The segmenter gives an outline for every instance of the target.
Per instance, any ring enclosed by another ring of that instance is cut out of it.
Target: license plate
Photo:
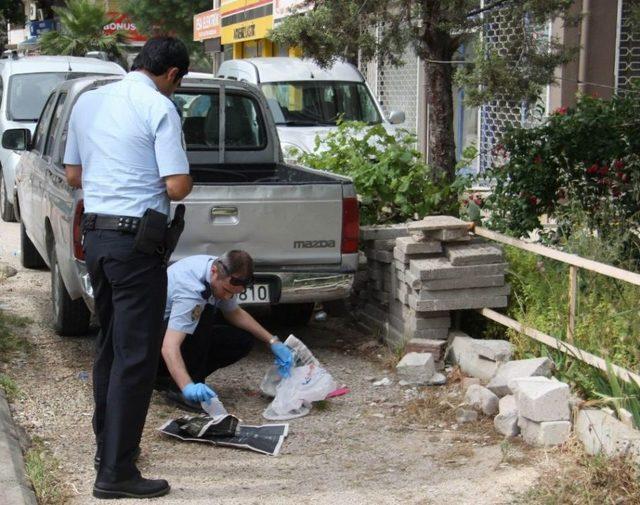
[[[268,284],[254,284],[238,295],[238,300],[240,303],[251,304],[266,303],[270,303],[269,286]]]

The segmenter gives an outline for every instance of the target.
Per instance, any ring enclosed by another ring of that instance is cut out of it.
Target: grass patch
[[[20,391],[17,385],[11,378],[4,374],[0,374],[0,387],[4,392],[8,401],[11,402],[18,398],[20,395]]]
[[[603,455],[591,456],[586,454],[579,443],[566,444],[563,450],[569,457],[570,461],[560,458],[559,463],[550,468],[541,475],[534,488],[518,496],[513,503],[525,505],[606,505],[635,504],[640,503],[640,468],[628,459],[623,457],[609,458]]]
[[[60,505],[66,502],[66,496],[62,485],[58,479],[59,465],[57,461],[45,446],[42,440],[38,438],[33,438],[31,448],[25,453],[25,465],[26,473],[30,480],[34,489],[39,505]]]
[[[13,352],[26,351],[29,349],[29,343],[25,339],[17,337],[14,333],[16,328],[23,328],[30,324],[31,320],[27,318],[8,314],[0,310],[0,357],[6,357]]]

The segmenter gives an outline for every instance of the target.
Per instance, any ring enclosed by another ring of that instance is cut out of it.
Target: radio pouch
[[[167,231],[167,215],[149,208],[145,212],[140,222],[138,231],[135,237],[134,249],[141,253],[151,254],[157,254],[164,255],[165,247],[165,242]]]

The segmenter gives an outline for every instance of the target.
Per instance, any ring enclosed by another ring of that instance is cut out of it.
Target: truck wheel
[[[51,255],[51,290],[53,313],[53,326],[57,334],[64,336],[76,336],[85,335],[88,331],[90,323],[90,313],[83,299],[72,300],[67,291],[60,273],[54,246]]]
[[[21,254],[21,263],[23,267],[30,269],[38,269],[46,267],[46,263],[29,238],[26,233],[24,223],[20,223]]]
[[[272,319],[280,324],[284,324],[296,326],[301,326],[306,325],[309,321],[313,312],[315,304],[313,303],[301,303],[297,304],[282,304],[271,306],[271,313]]]
[[[0,171],[0,212],[2,219],[6,222],[15,222],[16,220],[13,206],[8,198],[8,192],[5,183],[2,171]]]

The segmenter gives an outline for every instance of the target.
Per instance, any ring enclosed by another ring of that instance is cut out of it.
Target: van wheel
[[[15,222],[16,220],[13,206],[8,198],[8,194],[3,175],[2,171],[0,169],[0,212],[2,219],[6,222]]]
[[[274,322],[285,325],[301,326],[306,325],[309,321],[313,312],[315,304],[313,303],[301,303],[297,304],[282,304],[271,306],[271,316]]]
[[[83,299],[72,300],[67,291],[60,273],[54,246],[51,255],[51,290],[53,313],[53,326],[56,333],[62,336],[79,336],[87,334],[90,323],[90,313]]]
[[[30,269],[38,269],[46,267],[46,263],[27,235],[25,228],[24,223],[20,223],[21,259],[21,263],[23,267]]]

